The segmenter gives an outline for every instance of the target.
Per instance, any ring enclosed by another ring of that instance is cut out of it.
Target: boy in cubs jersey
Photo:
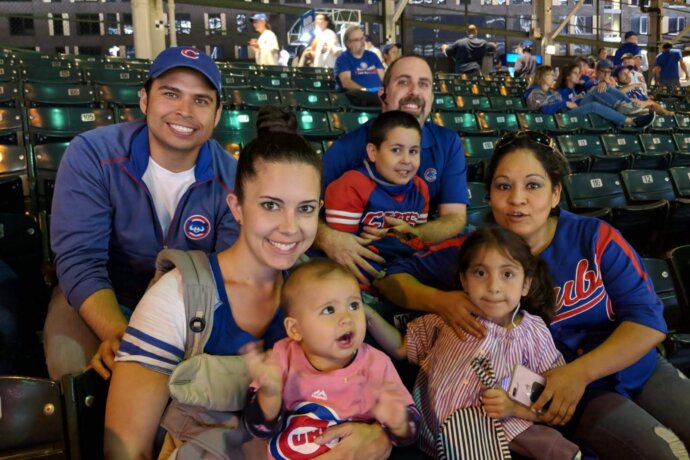
[[[372,242],[369,248],[380,255],[388,262],[409,256],[415,251],[425,247],[425,243],[415,236],[411,227],[427,222],[429,206],[429,192],[427,184],[417,174],[420,163],[421,128],[413,116],[401,111],[384,112],[372,123],[367,146],[367,160],[358,168],[348,171],[328,186],[325,195],[326,224],[335,229],[349,233],[377,235],[370,229],[389,229],[384,236]]]

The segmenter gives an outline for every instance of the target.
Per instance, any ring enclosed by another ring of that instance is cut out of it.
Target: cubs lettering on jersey
[[[385,216],[397,217],[404,220],[411,225],[424,224],[428,219],[429,196],[428,186],[419,176],[415,176],[410,182],[404,185],[397,185],[386,183],[366,161],[365,165],[357,169],[349,171],[328,186],[325,196],[326,221],[329,226],[338,230],[351,233],[359,233],[364,225],[368,225],[380,228],[385,228]]]
[[[318,445],[313,441],[329,427],[341,423],[335,411],[326,406],[312,402],[306,402],[297,405],[290,415],[286,418],[285,427],[279,435],[271,439],[269,446],[269,450],[273,458],[281,460],[305,460],[314,458],[325,453],[338,443],[339,439],[325,445]]]

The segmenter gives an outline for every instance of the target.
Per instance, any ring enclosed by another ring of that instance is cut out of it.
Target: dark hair
[[[144,85],[144,90],[148,98],[150,95],[150,91],[152,87],[154,80],[161,77],[166,74],[171,70],[177,69],[174,68],[167,71],[162,73],[162,74],[155,78],[148,78]],[[214,91],[216,92],[216,111],[220,107],[221,103],[221,95],[218,91]],[[209,79],[202,74],[198,72],[196,72],[204,78],[210,88],[215,90],[215,88]],[[179,68],[186,68],[184,67],[176,67]],[[189,70],[194,70],[193,68]]]
[[[481,228],[469,235],[463,242],[458,255],[458,274],[464,274],[469,268],[472,261],[481,250],[491,248],[498,250],[502,254],[520,264],[526,276],[533,279],[527,295],[523,296],[520,303],[520,308],[530,313],[541,317],[548,325],[554,313],[556,298],[553,284],[548,267],[544,261],[532,254],[528,245],[520,236],[509,230],[495,225]]]
[[[412,58],[416,58],[421,60],[427,65],[429,69],[433,80],[433,71],[431,71],[431,68],[426,60],[423,56],[416,54],[408,54],[399,57],[396,59],[387,67],[382,80],[382,87],[386,90],[388,85],[390,82],[393,69],[398,62],[405,59]]]
[[[579,68],[579,65],[575,64],[565,65],[560,73],[557,81],[556,88],[566,88],[566,80],[570,75],[575,68]]]
[[[324,13],[316,13],[314,17],[316,18],[316,16],[321,15],[322,15],[327,22],[327,27],[335,32],[335,26],[331,18],[328,14]]]
[[[420,125],[416,118],[411,114],[397,110],[386,112],[379,114],[370,127],[368,137],[368,142],[374,144],[377,149],[381,147],[381,143],[385,141],[390,131],[395,128],[399,127],[413,129],[417,132],[421,139],[422,134]]]
[[[263,106],[259,111],[257,119],[257,137],[246,145],[241,152],[238,162],[235,180],[235,193],[241,202],[243,198],[243,192],[246,181],[256,176],[256,164],[260,161],[271,163],[300,163],[313,166],[321,178],[322,172],[321,160],[311,144],[296,133],[297,123],[294,115],[289,109],[270,106]]]
[[[577,64],[583,63],[589,65],[589,61],[587,57],[580,55],[581,56],[577,56],[574,60],[574,63]]]
[[[668,42],[664,42],[662,45],[662,50],[669,50],[673,48],[673,47],[672,43]]]
[[[486,169],[485,174],[485,179],[490,196],[491,186],[498,166],[506,155],[520,149],[530,150],[542,166],[546,172],[553,186],[563,185],[563,178],[570,173],[570,170],[568,162],[564,155],[553,146],[549,146],[533,140],[526,136],[519,136],[512,141],[496,148]]]
[[[310,275],[312,279],[321,279],[333,273],[337,273],[352,279],[357,284],[357,280],[353,274],[343,266],[330,259],[324,258],[313,258],[308,261],[299,265],[291,270],[287,279],[282,286],[280,303],[285,316],[289,316],[296,299],[292,292],[296,288],[310,289],[305,286],[305,276]]]

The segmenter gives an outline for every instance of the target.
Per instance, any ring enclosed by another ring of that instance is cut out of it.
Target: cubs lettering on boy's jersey
[[[557,296],[556,313],[550,326],[555,342],[567,361],[571,361],[599,346],[624,320],[639,324],[667,333],[667,329],[663,316],[663,305],[656,295],[639,256],[624,238],[614,228],[602,221],[561,210],[555,235],[551,243],[540,255],[550,269]],[[387,274],[408,273],[426,284],[445,290],[455,289],[458,285],[457,274],[454,280],[449,278],[449,267],[457,267],[458,246],[454,244],[438,248],[434,247],[422,255],[389,266]],[[656,350],[651,350],[648,354],[629,367],[594,383],[593,385],[613,389],[626,396],[641,387],[648,379],[656,364]]]
[[[428,217],[429,193],[427,185],[419,176],[415,176],[411,181],[404,185],[396,185],[385,182],[372,168],[365,166],[347,172],[340,178],[329,185],[325,195],[326,221],[330,227],[344,232],[359,233],[364,225],[380,228],[385,227],[384,217],[389,216],[399,218],[404,220],[411,225],[424,224]]]

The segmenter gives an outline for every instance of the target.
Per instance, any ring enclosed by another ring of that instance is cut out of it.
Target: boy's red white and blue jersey
[[[429,192],[427,185],[418,175],[406,184],[398,185],[387,182],[366,160],[363,166],[347,172],[327,187],[324,201],[326,221],[329,226],[340,231],[359,234],[364,226],[379,228],[386,228],[385,217],[392,217],[403,220],[412,226],[428,222]]]
[[[417,175],[425,181],[429,190],[430,205],[429,212],[432,217],[440,204],[467,204],[469,200],[467,188],[466,165],[463,149],[458,134],[452,130],[426,121],[422,127],[422,137],[420,157],[421,161]],[[323,157],[324,181],[324,189],[348,171],[360,167],[367,157],[366,148],[370,126],[373,120],[366,123],[342,136],[332,144]]]
[[[149,162],[148,130],[143,120],[100,128],[80,134],[71,141],[58,170],[52,208],[51,231],[51,244],[56,256],[56,267],[60,285],[70,305],[77,309],[94,292],[101,289],[114,289],[119,304],[132,308],[138,304],[154,274],[156,255],[165,247],[187,250],[219,251],[228,247],[237,239],[239,228],[227,206],[226,197],[233,188],[237,162],[214,139],[202,144],[194,169],[195,181],[180,199],[166,235],[162,230],[151,195],[142,178]]]
[[[340,178],[329,185],[325,195],[325,217],[328,225],[340,231],[359,234],[364,226],[379,228],[389,227],[385,221],[385,217],[391,217],[403,220],[411,226],[426,223],[428,218],[429,196],[427,185],[418,175],[406,184],[400,185],[388,183],[366,160],[362,167],[347,172]],[[420,238],[405,238],[409,235],[389,234],[372,242],[367,247],[381,256],[388,262],[408,257],[426,246]],[[372,266],[377,270],[382,270],[382,266],[372,261]],[[370,276],[366,271],[361,272],[366,276]]]
[[[561,210],[555,235],[551,243],[539,256],[549,265],[557,296],[556,312],[550,326],[555,343],[568,362],[594,349],[607,339],[622,321],[634,322],[667,333],[667,328],[663,316],[663,304],[655,293],[654,288],[639,256],[618,231],[603,221]],[[408,273],[426,284],[445,290],[453,290],[448,274],[457,264],[458,246],[457,242],[440,248],[434,247],[419,256],[390,265],[387,274]],[[652,349],[638,361],[625,369],[592,383],[592,387],[610,389],[627,396],[633,394],[645,384],[656,366],[656,350]],[[455,290],[460,286],[456,275]]]

